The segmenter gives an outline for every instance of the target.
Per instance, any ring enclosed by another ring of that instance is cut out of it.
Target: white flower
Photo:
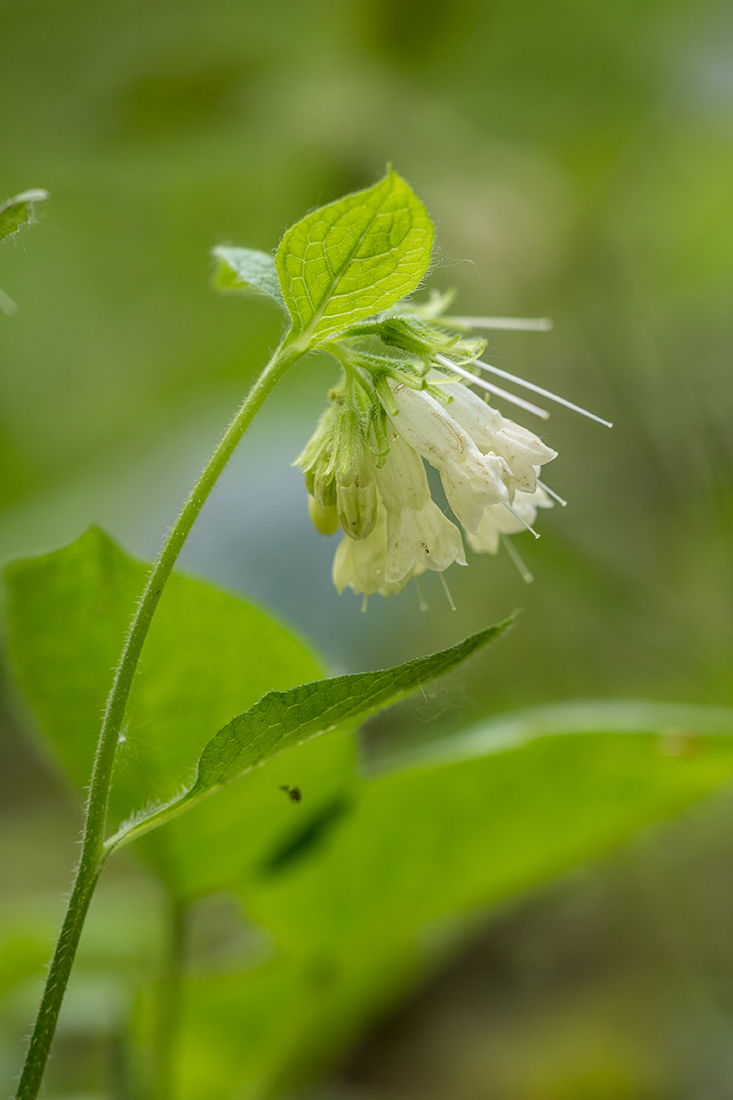
[[[515,515],[502,505],[488,507],[485,511],[476,534],[467,533],[467,537],[470,545],[475,552],[496,554],[499,548],[500,534],[511,535],[523,531],[527,525],[533,525],[536,519],[537,509],[553,507],[553,502],[542,488],[538,487],[533,493],[517,492],[512,505]]]
[[[399,413],[390,419],[402,438],[439,471],[447,499],[454,513],[467,531],[476,532],[485,507],[502,503],[510,504],[513,498],[512,473],[504,459],[497,455],[483,455],[469,435],[438,401],[424,391],[390,381],[390,387]]]
[[[387,514],[387,546],[385,576],[386,583],[398,583],[406,576],[412,575],[416,566],[441,572],[455,561],[462,565],[467,565],[459,530],[440,510],[432,500],[424,466],[421,457],[392,427],[388,432],[390,451],[383,467],[376,471],[377,486]]]
[[[423,571],[421,568],[410,571],[403,577],[395,581],[388,582],[386,578],[387,554],[387,512],[380,500],[377,505],[377,518],[373,530],[366,538],[357,541],[345,535],[338,547],[334,558],[332,574],[334,584],[340,595],[347,586],[352,588],[355,593],[367,596],[377,593],[386,596],[401,592],[411,577]]]
[[[515,488],[531,494],[535,491],[537,483],[536,468],[557,458],[557,452],[546,446],[534,433],[510,420],[488,404],[461,382],[450,382],[440,387],[452,400],[448,408],[451,415],[469,435],[482,453],[491,453],[501,456],[510,468]],[[438,373],[434,372],[432,378],[441,378]]]

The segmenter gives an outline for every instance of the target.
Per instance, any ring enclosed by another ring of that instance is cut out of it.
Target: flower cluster
[[[467,370],[468,365],[498,374],[575,409],[569,402],[479,361],[485,342],[467,335],[475,327],[548,327],[545,322],[443,316],[449,298],[435,295],[425,305],[403,305],[374,320],[347,330],[327,346],[343,367],[342,383],[330,393],[330,404],[297,462],[303,468],[310,497],[310,515],[318,531],[330,536],[341,526],[345,534],[335,554],[333,580],[340,593],[348,586],[365,596],[398,594],[411,579],[430,569],[442,574],[452,563],[467,565],[461,531],[433,501],[423,459],[438,472],[448,504],[474,551],[495,554],[504,542],[527,580],[532,579],[507,537],[526,529],[532,532],[538,509],[565,502],[539,481],[540,471],[557,456],[537,435],[504,416],[485,399],[492,393],[546,419],[547,412]],[[469,388],[469,382],[484,390],[484,399]]]

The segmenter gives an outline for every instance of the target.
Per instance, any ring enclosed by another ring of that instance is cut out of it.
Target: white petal
[[[426,472],[422,459],[415,449],[406,442],[391,424],[387,432],[390,451],[382,467],[377,469],[376,476],[381,497],[388,510],[398,509],[405,506],[415,509],[422,509],[431,498]]]
[[[442,572],[455,561],[465,566],[466,562],[460,531],[440,510],[431,499],[422,510],[415,510],[405,507],[397,511],[388,511],[387,525],[388,539],[386,570],[386,582],[396,582],[420,565],[420,573],[426,569]]]
[[[439,471],[449,503],[456,516],[467,530],[475,531],[485,507],[502,502],[511,503],[513,492],[511,471],[503,459],[495,455],[484,456],[467,433],[441,404],[424,391],[419,391],[403,385],[390,383],[400,413],[392,419],[393,425],[404,439]]]
[[[333,581],[339,593],[349,586],[356,594],[372,595],[376,593],[386,596],[400,592],[410,579],[410,573],[394,581],[386,581],[387,545],[387,513],[380,503],[376,524],[371,534],[365,539],[356,541],[345,535],[336,551],[332,571]]]
[[[381,498],[387,511],[387,535],[388,541],[386,575],[388,583],[396,582],[419,567],[420,572],[429,569],[442,571],[455,561],[466,564],[460,532],[443,514],[431,498],[429,486],[422,458],[391,425],[388,431],[390,452],[382,468],[375,471]]]
[[[453,400],[447,409],[454,418],[469,434],[481,452],[497,454],[504,458],[512,472],[516,488],[532,493],[537,485],[535,468],[553,460],[558,454],[545,445],[534,433],[505,417],[461,383],[449,383],[441,387]]]

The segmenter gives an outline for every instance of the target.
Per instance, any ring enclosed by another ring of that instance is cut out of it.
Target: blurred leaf
[[[6,201],[0,208],[0,240],[17,231],[23,224],[31,224],[34,219],[34,203],[44,201],[50,196],[47,191],[39,189],[33,189],[21,193]]]
[[[189,578],[174,574],[163,596],[140,663],[113,786],[110,819],[116,823],[146,802],[172,798],[214,730],[273,688],[282,689],[318,676],[321,670],[308,649],[278,623],[244,601]],[[74,783],[81,789],[88,782],[104,704],[129,623],[147,573],[147,566],[129,559],[104,533],[94,528],[65,549],[37,558],[13,562],[7,568],[7,616],[9,647],[19,683],[46,734]],[[219,820],[229,835],[251,836],[251,818],[239,821],[238,806],[222,801],[220,811],[207,818],[207,807],[199,808],[194,829],[215,847]],[[174,833],[169,828],[159,844],[151,837],[144,850],[175,890],[179,863],[173,853],[184,852],[188,829]],[[212,862],[226,880],[230,861],[238,871],[247,842],[212,853],[193,843],[186,881],[196,877],[196,858],[200,851],[200,871],[210,883]],[[292,810],[278,790],[275,803],[281,814],[264,831],[288,826]]]
[[[112,839],[115,848],[161,825],[275,756],[348,722],[360,721],[416,691],[423,683],[446,674],[503,632],[515,620],[513,616],[503,623],[488,628],[443,651],[382,670],[325,679],[302,685],[285,692],[269,692],[251,709],[233,719],[208,742],[200,758],[195,781],[180,797],[150,814],[139,818]]]
[[[638,733],[651,730],[658,732],[669,755],[686,754],[700,748],[697,739],[704,735],[733,733],[733,709],[723,707],[661,703],[642,700],[581,700],[532,708],[479,723],[451,736],[418,747],[390,753],[376,759],[372,767],[379,772],[454,763],[484,756],[518,746],[541,737],[572,734],[613,733]]]
[[[47,961],[49,940],[53,932],[53,925],[43,929],[15,928],[3,929],[0,933],[0,998],[20,983],[36,975]]]
[[[286,232],[280,244],[276,260],[282,292],[293,321],[293,335],[322,339],[395,304],[419,285],[431,261],[433,226],[425,208],[402,178],[390,168],[385,177],[371,188],[348,195],[311,213]]]
[[[214,277],[214,287],[220,291],[230,293],[263,295],[275,301],[283,310],[287,311],[279,282],[274,257],[263,251],[231,246],[217,246],[211,252],[218,261],[218,267]]]
[[[239,890],[248,913],[275,935],[280,954],[253,972],[191,984],[182,1056],[189,1080],[185,1096],[195,1100],[206,1096],[205,1078],[216,1095],[269,1095],[269,1089],[292,1087],[327,1064],[359,1031],[445,953],[478,914],[622,843],[641,827],[682,809],[733,777],[733,711],[637,704],[632,707],[593,703],[502,717],[471,730],[472,758],[462,760],[456,736],[402,760],[403,770],[372,776],[354,790],[351,805],[316,848],[286,862],[271,861]],[[591,715],[592,728],[609,732],[580,734],[582,715]],[[506,738],[508,728],[523,731],[520,744]],[[690,735],[693,729],[718,732],[705,737]],[[249,1034],[250,1013],[258,1017]]]

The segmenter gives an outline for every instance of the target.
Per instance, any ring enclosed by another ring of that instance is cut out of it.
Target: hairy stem
[[[185,541],[213,487],[252,420],[285,372],[308,349],[286,338],[256,381],[222,438],[188,497],[164,544],[147,582],[130,627],[105,710],[91,778],[81,856],[66,915],[53,957],[17,1093],[17,1100],[35,1100],[38,1094],[89,904],[105,858],[104,843],[109,797],[117,747],[140,654],[163,590]]]

